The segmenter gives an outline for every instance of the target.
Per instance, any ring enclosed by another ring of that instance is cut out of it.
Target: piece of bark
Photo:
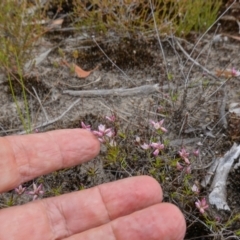
[[[209,196],[209,203],[215,205],[218,210],[226,210],[230,211],[230,208],[227,203],[226,198],[227,200],[226,192],[227,178],[230,170],[233,164],[235,159],[240,155],[240,146],[238,146],[235,142],[234,144],[230,150],[223,157],[219,159],[219,163],[216,171],[216,175],[214,177],[211,187],[212,191]]]

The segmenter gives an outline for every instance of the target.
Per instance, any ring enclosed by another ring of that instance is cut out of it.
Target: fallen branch
[[[119,96],[124,97],[137,95],[150,94],[154,93],[159,91],[159,85],[157,84],[153,85],[145,85],[143,86],[126,89],[122,88],[114,89],[110,89],[90,90],[85,90],[81,91],[67,90],[63,91],[63,94],[68,94],[73,96],[84,97],[91,97],[89,98],[108,96]]]

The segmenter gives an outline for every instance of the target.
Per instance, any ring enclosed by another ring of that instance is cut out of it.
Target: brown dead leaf
[[[236,77],[240,76],[240,72],[236,70],[233,68],[231,69],[227,69],[223,70],[217,69],[215,71],[215,75],[218,77],[223,77],[227,78]]]
[[[217,69],[216,71],[215,69],[215,75],[218,77],[222,77],[229,78],[233,77],[233,75],[232,70],[228,69],[224,70]]]
[[[64,19],[57,19],[55,20],[50,24],[55,25],[62,25]]]
[[[81,68],[77,65],[73,63],[74,71],[79,78],[84,78],[88,77],[91,73],[92,72],[98,68],[98,66],[93,69],[89,71],[86,71]],[[67,62],[66,60],[63,60],[63,63],[69,67],[71,68],[71,67]]]
[[[61,28],[62,24],[64,20],[65,19],[57,19],[53,21],[47,26],[48,31],[49,30],[57,29]]]

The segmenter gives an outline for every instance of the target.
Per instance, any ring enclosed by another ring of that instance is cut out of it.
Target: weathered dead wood
[[[126,89],[122,88],[114,89],[109,89],[89,90],[77,91],[71,90],[67,90],[63,91],[63,94],[68,94],[74,96],[83,97],[87,97],[91,98],[98,97],[115,96],[126,97],[130,96],[139,95],[151,94],[159,91],[159,85],[157,84],[153,84],[155,85],[145,85],[138,87],[130,88]]]
[[[230,150],[221,158],[220,157],[219,161],[213,181],[211,187],[212,191],[209,196],[209,202],[214,205],[215,205],[218,210],[226,210],[230,211],[230,207],[228,205],[226,200],[227,198],[226,188],[227,182],[227,178],[230,170],[233,164],[235,159],[240,155],[240,146],[237,146],[237,144],[234,144]]]

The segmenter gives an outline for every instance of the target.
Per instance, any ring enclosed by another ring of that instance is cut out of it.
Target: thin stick
[[[219,120],[224,129],[227,129],[228,124],[227,121],[226,117],[227,113],[225,113],[227,98],[226,88],[224,86],[223,91],[223,96],[219,109],[220,120]]]
[[[212,78],[218,81],[220,81],[218,77],[217,77],[213,74],[207,69],[195,60],[186,52],[178,41],[176,41],[177,44],[180,49],[188,59],[188,60],[192,61],[195,65],[199,67],[205,72]]]
[[[34,87],[32,87],[33,90],[35,94],[40,105],[40,107],[41,107],[47,121],[49,121],[49,118],[47,113],[41,102],[41,101]]]
[[[153,7],[152,2],[153,1],[149,0],[150,5],[151,9],[151,13],[153,18],[155,31],[156,31],[158,42],[162,53],[163,61],[164,59],[164,64],[166,71],[168,77],[168,71],[166,59],[164,51],[162,45],[160,38],[158,29],[157,28],[156,19],[155,19]]]
[[[191,64],[193,65],[191,65],[187,74],[186,80],[185,82],[185,86],[186,86],[189,80],[189,77],[191,72],[194,65],[194,63]],[[197,57],[196,56],[195,61],[197,61],[201,55],[205,50],[204,47],[199,53]],[[211,41],[209,47],[208,51],[208,55],[206,59],[207,60],[209,56],[210,52],[210,49],[213,41]],[[215,35],[218,30],[219,26],[219,24],[216,29],[215,33]],[[206,62],[205,65],[206,67]]]
[[[219,92],[219,88],[220,89],[224,86],[227,81],[229,81],[229,79],[228,79],[223,82],[221,82],[221,83],[217,89],[212,93],[211,94],[210,96],[207,96],[209,97],[205,96],[207,97],[206,101],[207,102],[218,90]]]
[[[213,40],[216,36],[220,26],[220,24],[217,24],[217,27],[214,33],[212,40],[211,40],[209,45],[207,54],[205,64],[205,68],[207,65],[207,63],[211,52],[213,43],[214,41]],[[197,57],[198,58],[204,49],[204,47]]]
[[[217,19],[205,32],[199,39],[196,43],[189,56],[190,58],[193,53],[195,49],[199,43],[208,32],[220,19],[224,16],[229,9],[231,9],[231,7],[235,4],[236,0],[234,0],[234,2],[220,15]],[[185,64],[186,65],[188,60],[190,59],[188,59]]]
[[[182,125],[180,130],[179,133],[178,137],[179,137],[186,126],[187,122],[188,122],[188,118],[189,114],[187,111],[184,117]]]
[[[95,39],[95,36],[92,36],[92,38],[94,42],[100,50],[104,55],[117,69],[124,75],[126,80],[131,81],[132,84],[136,85],[125,72],[112,61],[100,46]]]
[[[38,128],[47,126],[58,121],[62,118],[63,118],[65,114],[71,110],[80,100],[81,99],[78,99],[72,103],[61,115],[56,118],[45,122],[46,123],[40,124],[39,125],[32,127],[36,129]],[[19,135],[26,134],[26,131],[23,131],[18,133]]]
[[[118,114],[119,119],[120,118],[127,122],[128,123],[133,125],[139,128],[140,128],[140,126],[133,123],[132,123],[128,120],[122,116]],[[121,110],[122,111],[118,110],[118,113],[120,112],[120,113],[130,116],[132,116],[132,114],[126,112]],[[100,100],[100,104],[101,104],[108,109],[113,112],[115,110],[113,109],[112,109],[107,106],[102,102]]]

